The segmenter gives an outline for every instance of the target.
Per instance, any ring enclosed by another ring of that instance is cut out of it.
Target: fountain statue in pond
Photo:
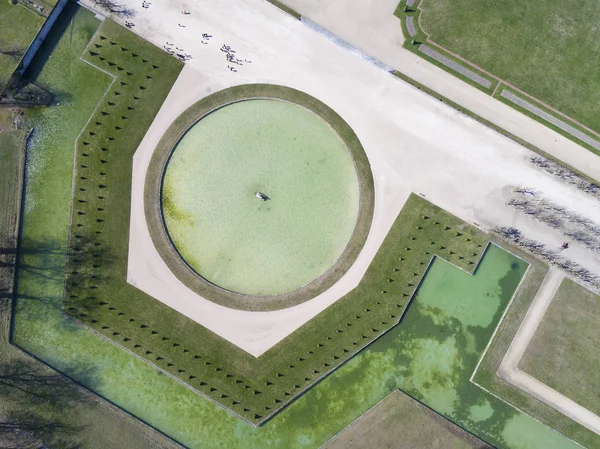
[[[270,199],[266,194],[259,192],[255,192],[255,196],[262,201],[266,201]]]

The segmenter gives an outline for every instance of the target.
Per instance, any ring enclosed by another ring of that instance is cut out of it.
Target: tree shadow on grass
[[[65,34],[68,32],[73,19],[79,7],[75,2],[68,2],[54,24],[51,30],[42,44],[36,53],[27,69],[22,76],[23,81],[29,83],[35,83],[52,54]],[[47,88],[50,86],[41,86]]]
[[[96,246],[96,242],[88,238],[77,239],[68,250],[63,242],[56,240],[45,241],[25,239],[18,250],[18,263],[16,273],[17,289],[14,295],[9,289],[0,289],[0,300],[15,299],[15,309],[31,320],[49,320],[48,312],[58,312],[62,311],[65,297],[80,296],[82,300],[91,296],[90,292],[95,292],[111,280],[106,275],[114,261],[112,253],[101,246]],[[73,320],[64,318],[56,321],[64,331],[75,332],[80,328]],[[100,306],[98,301],[84,301],[88,313]],[[14,252],[14,248],[0,248],[0,254]],[[92,268],[95,261],[101,261],[100,268]],[[69,270],[64,270],[68,255],[69,261]]]
[[[22,445],[8,447],[40,447],[31,444],[34,440],[41,441],[46,447],[69,448],[80,448],[79,437],[85,429],[82,425],[73,424],[79,421],[74,415],[77,404],[85,401],[87,407],[96,405],[96,401],[91,401],[84,389],[64,376],[35,360],[16,357],[0,365],[0,399],[8,407],[4,417],[0,421],[0,441],[14,441]],[[71,377],[81,380],[90,388],[96,388],[96,367],[87,367],[86,369],[76,368],[66,368],[65,372]],[[23,434],[30,436],[30,438],[16,438]]]

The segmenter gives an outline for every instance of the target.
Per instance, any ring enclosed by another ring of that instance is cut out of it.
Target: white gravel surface
[[[263,0],[180,1],[153,0],[150,9],[142,9],[139,1],[121,1],[138,11],[133,31],[161,47],[168,41],[192,55],[136,153],[134,161],[128,281],[157,299],[185,314],[254,356],[259,356],[357,285],[409,194],[418,191],[431,201],[463,219],[487,229],[495,225],[519,227],[527,235],[557,248],[564,239],[553,230],[519,214],[505,205],[511,186],[522,184],[537,188],[547,198],[576,210],[600,222],[598,202],[527,163],[531,152],[419,91],[333,43]],[[155,146],[172,121],[189,106],[210,93],[233,85],[256,82],[276,83],[302,90],[320,99],[339,113],[358,135],[370,160],[374,177],[376,202],[373,225],[365,247],[354,265],[336,285],[316,298],[293,308],[272,312],[248,312],[226,309],[194,294],[172,275],[152,245],[144,216],[143,195],[145,172]],[[400,45],[400,24],[391,14],[392,1],[379,2],[381,9],[373,7],[375,2],[348,1],[348,10],[339,8],[341,1],[319,2],[306,0],[305,5],[340,12],[339,21],[349,27],[348,17],[356,14],[353,31],[342,37],[360,47],[356,36],[391,40],[385,45]],[[459,81],[459,91],[468,96],[474,93],[473,104],[492,112],[497,108],[516,128],[530,128],[522,115],[440,70],[432,72],[427,68],[423,72],[437,81],[436,89],[447,95]],[[600,270],[600,262],[586,250],[572,243],[570,251],[575,261],[591,269]],[[228,69],[224,53],[219,50],[223,44],[231,45],[238,58],[251,60],[233,72]],[[375,56],[403,70],[403,60],[379,51]],[[530,121],[551,144],[554,137],[545,127]],[[202,43],[202,32],[215,36],[206,44]],[[600,166],[590,163],[582,165],[594,170]],[[417,66],[433,66],[419,59]],[[192,12],[185,17],[181,10]]]

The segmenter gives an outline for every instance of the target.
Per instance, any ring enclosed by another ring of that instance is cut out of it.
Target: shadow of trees
[[[80,429],[75,426],[62,422],[59,420],[46,417],[38,413],[19,411],[15,411],[8,414],[5,421],[0,423],[0,448],[5,449],[37,449],[41,447],[52,447],[68,449],[76,449],[82,447],[80,443],[72,440]]]
[[[89,314],[100,306],[100,301],[93,298],[103,293],[102,289],[111,279],[105,274],[110,271],[114,258],[112,251],[101,245],[94,238],[83,235],[73,241],[71,246],[67,248],[65,242],[53,239],[43,240],[24,239],[18,250],[8,246],[0,248],[0,260],[5,267],[0,266],[0,275],[5,272],[12,272],[11,263],[16,259],[15,283],[17,291],[13,292],[13,279],[0,278],[0,301],[14,300],[14,306],[21,313],[26,313],[27,317],[36,320],[49,319],[48,313],[52,310],[61,311],[65,300],[71,305],[76,302],[79,310],[84,310]],[[77,331],[79,327],[76,323],[68,320],[60,320],[61,330]],[[65,265],[68,256],[69,262],[68,270]]]
[[[3,404],[9,405],[8,410],[0,418],[0,448],[27,448],[40,447],[39,441],[43,442],[44,447],[72,449],[81,447],[79,440],[84,427],[78,424],[77,417],[73,415],[76,405],[85,400],[88,407],[90,402],[84,389],[67,378],[36,361],[18,357],[4,362],[0,367],[0,399]],[[83,376],[87,381],[92,383],[89,387],[93,388],[94,368],[88,368],[83,371],[75,369],[67,370],[75,377]]]

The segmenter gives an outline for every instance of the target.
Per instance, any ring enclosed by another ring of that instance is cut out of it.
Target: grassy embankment
[[[67,20],[70,25],[37,80],[41,85],[72,93],[60,106],[27,111],[29,122],[35,129],[29,147],[28,177],[25,202],[23,232],[20,253],[19,280],[21,315],[17,312],[15,340],[22,343],[37,319],[49,326],[56,321],[61,302],[58,295],[65,245],[59,243],[61,234],[66,235],[66,227],[57,227],[61,211],[68,213],[68,201],[61,209],[61,185],[71,181],[73,147],[75,138],[107,86],[108,78],[77,58],[99,24],[91,12],[73,7],[60,20]],[[0,412],[2,416],[23,416],[45,425],[36,435],[48,447],[69,447],[73,445],[89,448],[174,448],[179,446],[115,407],[101,400],[13,346],[9,342],[12,277],[9,265],[2,269],[0,311],[0,363],[4,374],[23,368],[48,384],[33,388],[35,392],[43,395],[42,400],[3,384],[0,388]],[[13,248],[15,242],[14,227],[21,202],[18,195],[23,181],[24,130],[0,135],[0,239],[3,247]],[[93,383],[91,370],[74,368],[71,356],[62,370],[72,375],[77,374]],[[30,388],[30,378],[16,378],[14,385]],[[34,347],[26,347],[37,356],[44,358],[45,354],[36,352]],[[48,424],[60,426],[50,433]],[[27,317],[34,318],[33,322],[25,322]],[[1,262],[9,262],[5,254]],[[39,338],[45,338],[43,329]]]
[[[22,57],[44,22],[44,18],[38,15],[19,4],[12,5],[8,0],[0,1],[0,91],[10,78]]]
[[[514,250],[523,257],[527,258],[531,265],[528,277],[521,287],[498,330],[479,366],[473,378],[473,382],[529,414],[548,426],[586,447],[594,447],[600,444],[600,437],[596,434],[570,419],[564,415],[497,376],[496,372],[522,321],[548,269],[545,264],[519,250]],[[561,358],[565,353],[560,353]],[[559,356],[558,352],[553,356]]]

